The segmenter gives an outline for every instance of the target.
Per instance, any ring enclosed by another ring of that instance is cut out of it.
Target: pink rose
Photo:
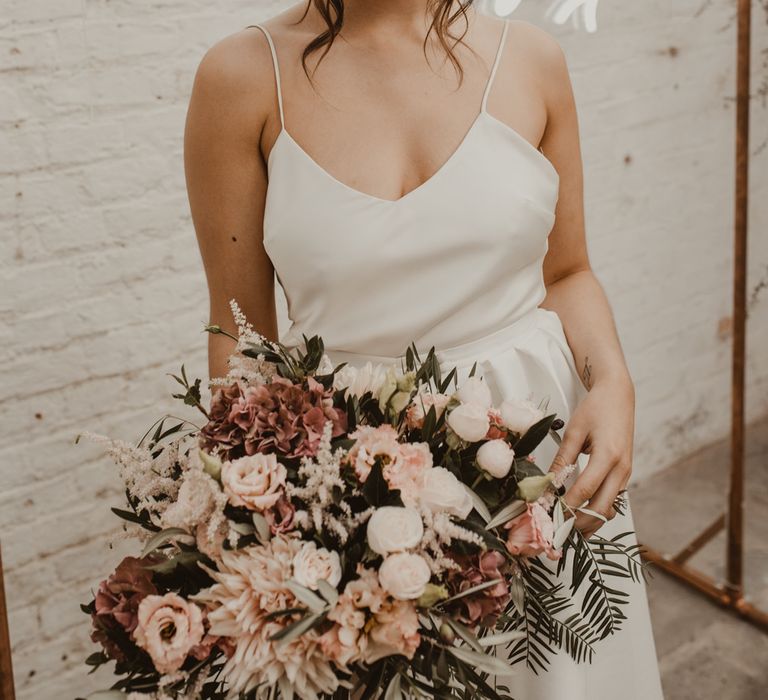
[[[172,673],[181,667],[192,649],[201,643],[204,634],[203,613],[197,605],[188,602],[175,593],[167,593],[163,596],[149,595],[144,598],[138,608],[138,623],[134,635],[137,645],[148,652],[157,671],[162,674]]]
[[[514,555],[529,557],[534,557],[544,553],[550,560],[558,560],[562,555],[562,550],[553,548],[554,523],[545,509],[539,503],[527,503],[527,510],[519,516],[507,523],[504,527],[509,530],[507,541],[507,550]]]
[[[260,511],[273,507],[281,498],[286,481],[287,472],[284,466],[278,462],[274,454],[259,454],[243,457],[231,462],[227,461],[222,464],[221,475],[222,487],[232,505]]]

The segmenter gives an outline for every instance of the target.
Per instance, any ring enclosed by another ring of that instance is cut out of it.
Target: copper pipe
[[[683,564],[695,554],[724,528],[726,519],[723,513],[676,555],[670,560],[677,564]]]
[[[744,499],[744,439],[745,427],[744,404],[745,382],[746,326],[748,197],[750,76],[750,56],[751,0],[738,0],[736,129],[733,307],[731,452],[730,485],[728,497],[726,579],[726,589],[735,600],[741,598],[743,590],[743,521]]]
[[[654,564],[663,571],[674,576],[724,606],[728,605],[730,598],[728,594],[718,586],[714,580],[700,572],[689,567],[677,564],[670,558],[650,548],[644,547],[642,555],[644,559]]]
[[[12,666],[11,647],[8,620],[8,611],[5,593],[2,562],[2,554],[0,550],[0,700],[14,700],[15,696]]]

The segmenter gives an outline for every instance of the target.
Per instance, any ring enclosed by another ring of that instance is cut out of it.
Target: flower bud
[[[542,476],[532,476],[522,479],[518,484],[518,488],[517,492],[520,498],[528,502],[534,502],[544,494],[552,486],[554,474],[548,473]]]

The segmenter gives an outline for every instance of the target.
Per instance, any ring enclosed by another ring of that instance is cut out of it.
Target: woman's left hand
[[[634,431],[635,398],[634,387],[630,378],[606,378],[596,381],[586,396],[577,406],[566,425],[561,444],[550,469],[557,470],[576,462],[580,451],[589,454],[587,466],[565,494],[565,501],[573,509],[583,506],[609,520],[617,515],[613,505],[618,494],[626,488],[631,473]],[[588,514],[576,511],[576,525],[586,537],[591,537],[605,522]]]

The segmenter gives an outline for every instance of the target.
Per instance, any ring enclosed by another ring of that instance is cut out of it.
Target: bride
[[[207,51],[197,71],[186,123],[185,165],[190,205],[210,291],[210,321],[234,333],[228,302],[234,297],[259,332],[277,340],[274,276],[285,291],[291,325],[281,341],[299,345],[303,335],[321,334],[333,362],[395,361],[413,341],[420,350],[435,346],[440,363],[465,373],[475,360],[496,396],[522,396],[543,401],[566,422],[562,445],[536,451],[540,467],[556,469],[578,463],[565,498],[572,507],[587,505],[599,518],[580,513],[576,525],[584,532],[608,536],[633,529],[629,510],[618,516],[612,505],[630,477],[634,427],[634,391],[606,296],[591,269],[585,239],[578,121],[566,63],[558,43],[548,34],[523,21],[504,21],[478,13],[468,0],[310,0],[224,38]],[[624,586],[632,598],[622,630],[598,643],[593,664],[575,664],[565,652],[556,653],[546,674],[521,665],[509,688],[521,700],[606,700],[618,694],[636,700],[657,700],[662,696],[644,586],[627,581]],[[210,377],[223,376],[233,341],[218,333],[209,337]]]

